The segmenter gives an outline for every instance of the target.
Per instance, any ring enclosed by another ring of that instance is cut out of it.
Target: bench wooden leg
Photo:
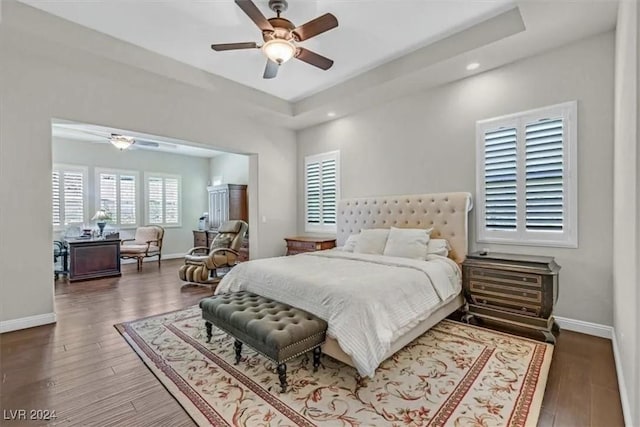
[[[235,360],[236,360],[235,364],[238,365],[241,359],[242,342],[236,339],[234,343],[235,353]]]
[[[321,351],[321,347],[319,346],[313,350],[313,371],[317,373],[318,368],[320,365]]]
[[[212,323],[211,323],[207,321],[205,323],[207,338],[206,342],[209,343],[210,343],[212,336]]]
[[[281,388],[281,393],[286,393],[287,389],[287,376],[286,372],[287,368],[285,363],[282,363],[278,365],[277,370],[280,382]]]

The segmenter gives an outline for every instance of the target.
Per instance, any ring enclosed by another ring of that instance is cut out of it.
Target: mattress
[[[377,367],[384,359],[395,341],[427,318],[440,307],[461,292],[461,273],[457,264],[448,258],[431,254],[426,261],[377,255],[359,254],[331,250],[276,258],[262,259],[239,264],[224,277],[216,289],[216,293],[245,290],[297,307],[328,321],[328,336],[336,339],[340,347],[352,360],[360,375],[372,377]]]

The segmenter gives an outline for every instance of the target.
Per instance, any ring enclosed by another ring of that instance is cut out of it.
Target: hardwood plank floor
[[[210,287],[182,286],[176,274],[181,260],[168,260],[159,269],[156,263],[145,263],[142,272],[137,273],[135,265],[124,265],[122,278],[96,280],[71,284],[63,280],[57,282],[55,300],[58,323],[0,335],[0,407],[3,411],[2,426],[47,425],[44,421],[11,421],[3,419],[11,410],[24,409],[55,410],[58,417],[51,425],[87,426],[193,426],[194,423],[131,349],[112,325],[118,323],[187,307],[212,294]],[[562,330],[555,349],[539,422],[540,426],[612,427],[623,426],[622,415],[611,341]]]

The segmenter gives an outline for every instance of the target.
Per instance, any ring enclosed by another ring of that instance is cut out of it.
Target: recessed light
[[[336,115],[336,113],[334,112],[328,112],[327,115],[329,117],[335,117]]]
[[[476,69],[480,67],[480,64],[476,62],[472,62],[474,63],[469,63],[466,67],[467,70],[471,71]]]

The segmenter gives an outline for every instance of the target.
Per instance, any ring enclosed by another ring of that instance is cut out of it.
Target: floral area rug
[[[539,414],[554,346],[523,338],[444,320],[382,364],[373,377],[358,388],[355,369],[324,355],[319,372],[313,373],[311,357],[301,356],[287,364],[289,391],[281,395],[274,364],[244,345],[242,363],[234,365],[233,338],[214,327],[211,343],[207,344],[205,327],[198,306],[183,310],[116,325],[134,350],[198,425],[233,426],[461,426],[535,426]]]

